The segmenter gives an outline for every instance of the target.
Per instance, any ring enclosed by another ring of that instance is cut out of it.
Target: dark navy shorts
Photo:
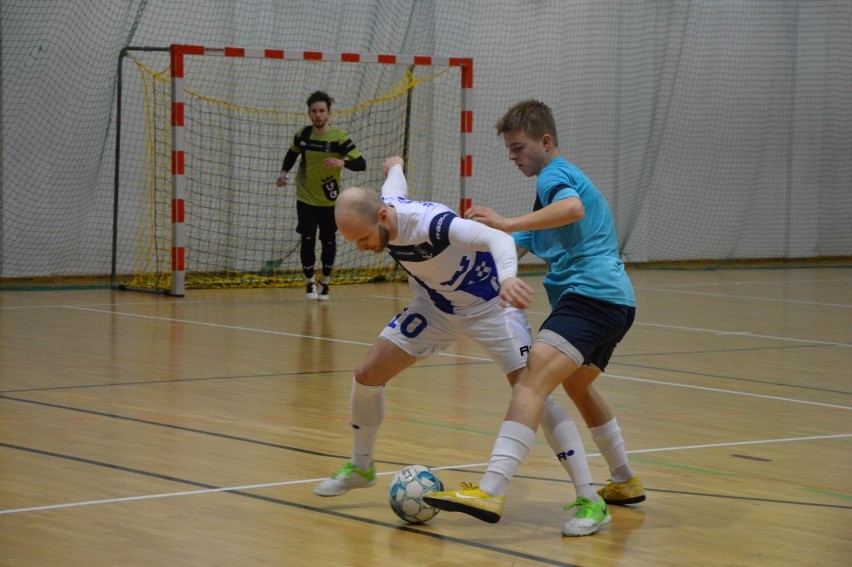
[[[635,317],[635,307],[616,304],[576,294],[568,294],[561,297],[553,311],[541,326],[536,341],[545,343],[555,347],[574,360],[577,365],[593,365],[604,371],[617,345],[623,338],[631,327]]]

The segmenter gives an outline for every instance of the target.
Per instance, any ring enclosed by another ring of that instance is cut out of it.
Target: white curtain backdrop
[[[509,162],[492,125],[510,104],[525,98],[541,99],[555,110],[563,156],[582,167],[608,199],[616,219],[622,253],[627,262],[703,259],[807,258],[852,256],[852,3],[826,0],[603,0],[325,0],[128,0],[2,1],[2,190],[0,194],[0,278],[109,274],[111,259],[116,86],[119,52],[126,46],[167,46],[172,43],[309,50],[466,56],[474,58],[474,172],[470,191],[475,201],[512,215],[532,207],[534,181],[523,177]]]

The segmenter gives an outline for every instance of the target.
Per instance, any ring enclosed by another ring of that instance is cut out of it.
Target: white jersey
[[[390,254],[410,274],[409,283],[414,295],[427,298],[443,312],[477,311],[478,307],[499,296],[498,272],[491,253],[451,244],[449,234],[451,224],[473,222],[461,218],[444,205],[428,202],[410,201],[398,196],[383,196],[383,202],[397,211],[398,230],[395,240],[389,242],[387,248]]]
[[[437,203],[407,200],[408,185],[401,166],[397,165],[390,168],[382,188],[382,199],[385,205],[395,209],[397,218],[397,235],[387,246],[389,253],[410,274],[409,283],[415,297],[427,299],[441,311],[448,314],[463,312],[469,314],[479,313],[490,301],[499,298],[499,282],[517,275],[517,258],[513,239],[504,233],[460,217],[447,207]]]
[[[513,307],[501,307],[499,301],[499,282],[517,275],[517,257],[512,236],[458,216],[446,206],[431,202],[411,201],[407,199],[407,182],[400,166],[393,166],[382,188],[382,202],[396,211],[397,231],[394,239],[387,244],[388,251],[409,274],[409,284],[414,296],[410,304],[390,321],[380,335],[414,357],[422,358],[443,350],[462,336],[471,338],[483,347],[506,374],[524,367],[533,337],[523,311]]]

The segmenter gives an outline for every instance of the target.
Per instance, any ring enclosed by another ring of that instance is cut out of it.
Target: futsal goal
[[[112,282],[115,288],[156,291],[181,296],[189,289],[302,285],[303,280],[296,229],[295,187],[275,185],[283,158],[297,130],[308,123],[306,100],[311,91],[323,90],[335,99],[330,124],[347,132],[367,160],[366,172],[342,171],[342,187],[361,185],[379,189],[384,179],[380,162],[391,154],[404,156],[411,198],[465,206],[466,182],[473,172],[469,138],[472,134],[472,59],[464,58],[174,45],[166,47],[129,47],[120,56],[116,129],[115,204]],[[331,283],[402,279],[406,276],[387,255],[361,252],[338,236],[338,252]]]

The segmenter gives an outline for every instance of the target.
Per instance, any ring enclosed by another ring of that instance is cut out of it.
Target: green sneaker
[[[423,496],[422,500],[427,504],[440,510],[452,511],[465,513],[488,523],[496,523],[500,520],[504,506],[504,497],[492,497],[480,489],[477,484],[471,484],[462,482],[460,490],[452,491],[434,492]]]
[[[610,480],[607,485],[597,491],[606,503],[617,505],[625,505],[639,503],[646,499],[644,488],[639,478],[635,476],[628,481],[623,483],[617,483]]]
[[[314,493],[320,496],[338,496],[344,494],[354,488],[367,488],[376,485],[376,473],[374,463],[371,463],[369,469],[365,470],[358,469],[352,462],[347,462],[342,468],[329,478],[323,481],[314,489]]]
[[[609,523],[612,518],[604,501],[597,502],[593,502],[589,499],[584,497],[579,497],[576,501],[564,508],[566,510],[575,509],[573,517],[567,520],[562,530],[562,534],[566,536],[582,536],[591,535],[597,532],[600,527]]]

